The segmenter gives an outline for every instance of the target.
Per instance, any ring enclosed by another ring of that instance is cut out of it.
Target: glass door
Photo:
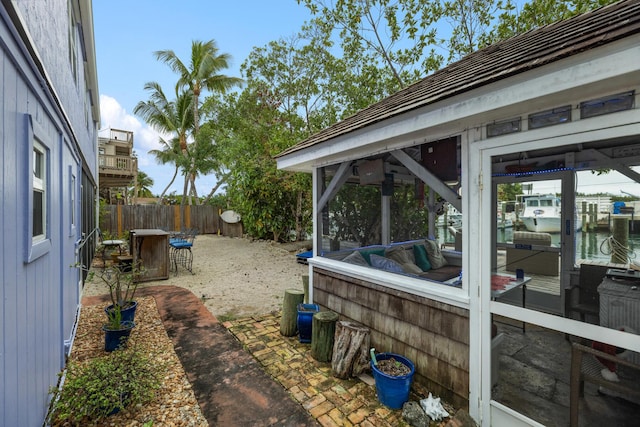
[[[635,361],[639,356],[628,348],[639,345],[634,326],[640,309],[640,290],[637,299],[629,293],[636,277],[640,286],[640,273],[630,272],[634,256],[635,205],[631,199],[624,206],[610,202],[610,209],[618,206],[618,214],[605,215],[602,200],[596,202],[598,194],[591,194],[594,184],[590,181],[597,173],[560,168],[533,173],[502,173],[494,166],[491,182],[491,256],[483,286],[490,287],[482,292],[489,315],[482,319],[490,325],[491,340],[483,346],[491,350],[483,369],[489,369],[489,385],[482,384],[489,396],[491,425],[528,425],[567,426],[573,417],[582,420],[579,425],[626,425],[640,409],[640,401],[620,398],[620,394],[586,381],[583,396],[571,379],[572,366],[578,354],[598,368],[597,375],[612,378],[616,375],[632,378],[636,374],[619,365],[609,370],[609,363],[593,357],[588,351],[594,348],[624,355],[625,360]],[[500,163],[499,156],[492,156],[492,165]],[[624,254],[615,261],[616,248]],[[535,163],[535,150],[528,155]],[[618,276],[610,277],[612,267]]]

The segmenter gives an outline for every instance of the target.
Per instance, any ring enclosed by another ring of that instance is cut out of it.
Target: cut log
[[[304,294],[304,304],[309,303],[309,275],[302,275],[302,279]]]
[[[314,314],[312,322],[312,337],[311,354],[314,359],[321,362],[330,362],[333,350],[335,330],[335,324],[339,317],[338,313],[331,311],[322,311]]]
[[[347,379],[361,374],[368,367],[368,355],[370,344],[370,329],[360,324],[349,321],[337,321],[332,358],[332,366],[333,376],[342,379]]]
[[[304,295],[304,291],[299,289],[290,288],[285,290],[285,293],[283,303],[282,316],[280,326],[280,333],[284,336],[295,336],[297,331],[297,306],[303,302]]]

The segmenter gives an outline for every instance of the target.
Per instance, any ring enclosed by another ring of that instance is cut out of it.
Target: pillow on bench
[[[436,241],[427,239],[424,244],[425,245],[430,264],[433,269],[438,269],[448,265],[448,261],[446,259],[442,254],[437,242]]]
[[[421,269],[421,272],[425,272],[432,269],[432,265],[430,262],[425,246],[422,244],[413,245],[413,251],[414,257],[416,261],[416,265]]]
[[[409,254],[409,250],[402,246],[392,246],[385,251],[385,257],[390,259],[394,261],[400,265],[405,273],[412,274],[418,274],[422,273],[422,269],[414,263]]]
[[[375,254],[371,254],[370,257],[372,267],[395,273],[405,273],[401,265],[395,261],[391,259],[380,256]]]
[[[370,266],[371,264],[370,256],[373,254],[377,255],[382,256],[384,257],[385,253],[385,248],[383,247],[375,247],[377,248],[372,248],[362,249],[358,250],[358,251]]]
[[[356,265],[369,267],[369,264],[365,258],[363,257],[359,251],[353,251],[353,252],[343,259],[341,261]]]

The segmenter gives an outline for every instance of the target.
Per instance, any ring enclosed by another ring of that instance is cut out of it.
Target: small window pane
[[[634,91],[619,94],[597,99],[583,102],[580,104],[581,118],[583,119],[630,109],[633,108],[634,96]]]
[[[571,105],[561,107],[551,110],[541,112],[529,115],[528,122],[529,120],[529,129],[535,129],[558,124],[570,122],[571,120]]]
[[[40,236],[44,234],[44,212],[43,208],[44,194],[43,192],[38,190],[33,190],[33,236]]]
[[[487,137],[493,137],[511,133],[518,132],[521,130],[521,123],[520,117],[508,120],[495,123],[488,124],[486,128],[487,128]]]
[[[43,173],[43,153],[37,149],[34,149],[33,156],[33,170],[34,176],[35,178],[42,179]]]

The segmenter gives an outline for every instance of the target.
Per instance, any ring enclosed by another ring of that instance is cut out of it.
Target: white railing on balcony
[[[112,155],[101,154],[99,157],[99,166],[101,170],[117,171],[125,173],[134,174],[137,166],[137,159],[133,157],[129,156],[124,156]]]

